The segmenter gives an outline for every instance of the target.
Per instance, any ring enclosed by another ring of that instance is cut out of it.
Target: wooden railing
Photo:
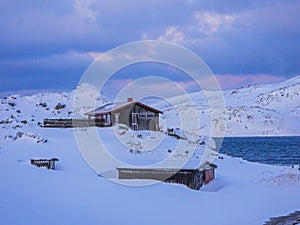
[[[52,128],[63,128],[82,127],[96,127],[94,126],[102,127],[106,126],[106,124],[100,121],[95,120],[81,119],[44,119],[43,126],[43,127]]]

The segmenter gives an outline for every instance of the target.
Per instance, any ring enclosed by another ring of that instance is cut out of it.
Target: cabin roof
[[[147,105],[137,101],[133,101],[131,102],[125,102],[109,103],[99,107],[99,108],[96,109],[89,112],[85,113],[85,115],[89,115],[91,116],[108,114],[110,113],[119,111],[126,108],[131,107],[134,105],[138,105],[151,111],[162,114],[163,112]]]
[[[116,168],[121,170],[124,169],[131,169],[136,170],[143,169],[148,170],[146,169],[153,170],[165,170],[172,171],[172,170],[176,171],[181,169],[188,170],[194,170],[196,169],[205,170],[213,168],[217,168],[217,165],[207,161],[203,162],[199,160],[190,160],[182,165],[182,161],[181,163],[180,160],[173,161],[175,160],[168,160],[164,161],[163,169],[161,166],[163,165],[158,164],[161,162],[154,160],[150,160],[140,161],[142,160],[136,161],[130,160],[126,162],[129,165],[127,166]]]

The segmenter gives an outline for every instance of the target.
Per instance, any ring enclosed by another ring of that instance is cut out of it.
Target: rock
[[[65,108],[66,105],[64,104],[58,103],[55,107],[56,111],[57,110]]]
[[[43,107],[47,107],[47,104],[44,102],[38,104],[40,105],[38,106]]]

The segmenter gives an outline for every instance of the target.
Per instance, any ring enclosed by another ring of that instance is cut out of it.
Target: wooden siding
[[[156,180],[169,183],[176,183],[185,185],[191,189],[198,190],[205,184],[207,184],[212,181],[215,177],[215,171],[216,165],[212,164],[207,164],[203,167],[198,169],[182,169],[176,170],[178,169],[154,168],[117,168],[118,172],[118,179],[147,179]]]
[[[134,130],[134,129],[141,130],[149,130],[158,131],[159,129],[159,114],[148,109],[140,106],[140,105],[135,104],[131,106],[126,108],[122,108],[121,110],[114,110],[111,115],[112,126],[113,125],[114,125],[116,121],[115,120],[115,114],[118,113],[119,115],[119,123],[127,125],[129,127]],[[136,113],[137,115],[137,127],[133,127],[132,114]]]
[[[55,168],[55,162],[60,161],[56,158],[53,158],[49,160],[47,159],[31,159],[30,162],[31,164],[36,166],[39,167],[45,167],[45,168],[54,170]]]

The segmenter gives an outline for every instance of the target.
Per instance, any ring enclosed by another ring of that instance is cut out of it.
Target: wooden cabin
[[[134,130],[148,130],[159,131],[159,114],[162,114],[162,111],[158,110],[147,105],[137,101],[133,101],[133,98],[128,98],[127,102],[113,103],[109,103],[85,114],[88,118],[89,121],[95,121],[95,123],[101,126],[111,126],[115,124],[124,124]]]

